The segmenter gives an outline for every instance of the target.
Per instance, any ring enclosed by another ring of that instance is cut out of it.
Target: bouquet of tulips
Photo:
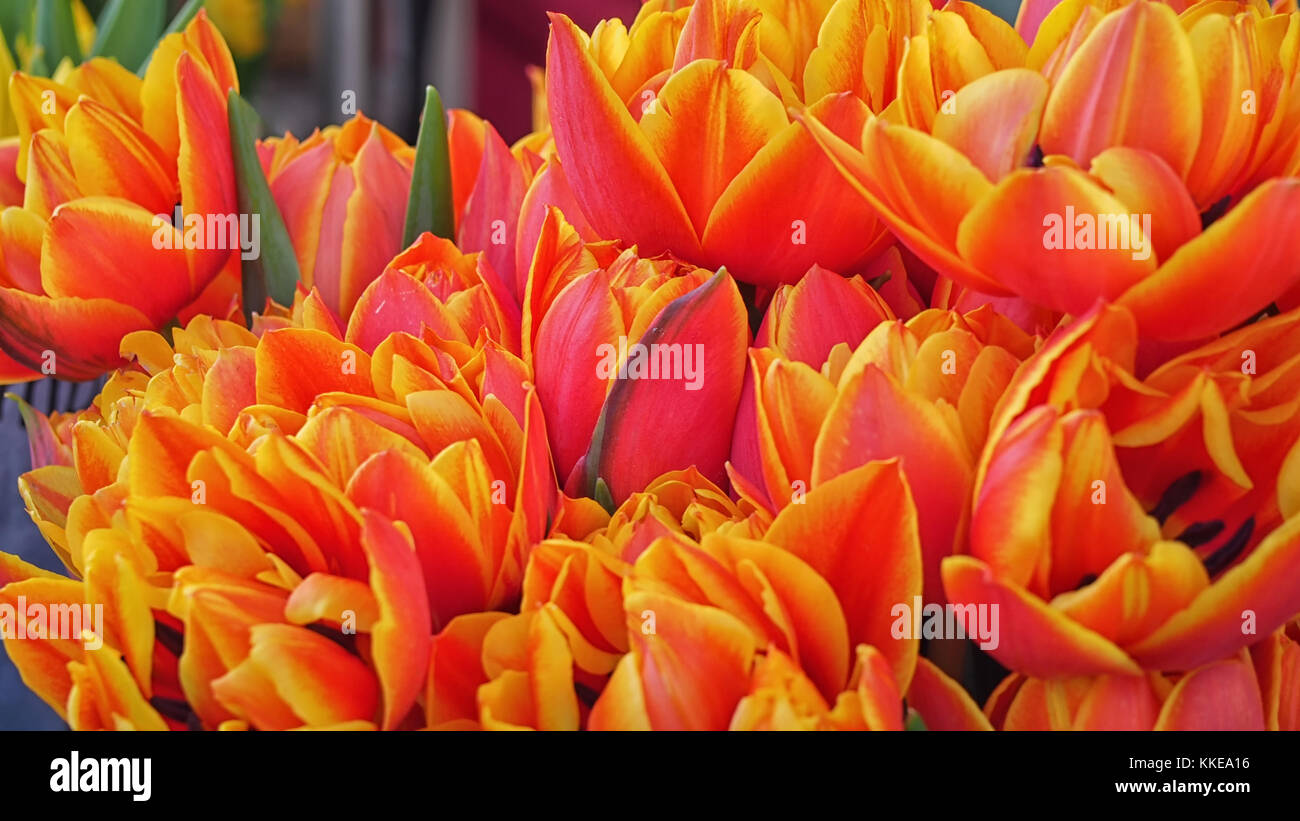
[[[33,466],[18,482],[22,502],[67,571],[58,575],[0,553],[0,634],[25,683],[76,729],[1300,729],[1300,16],[1294,0],[1026,0],[1014,26],[964,0],[646,0],[633,21],[604,20],[590,32],[553,13],[533,132],[512,145],[471,111],[446,110],[430,88],[416,145],[362,115],[304,136],[260,138],[227,45],[203,12],[176,22],[139,73],[105,56],[8,80],[14,136],[0,155],[0,377],[108,378],[87,410],[47,415],[24,406]],[[999,677],[981,693],[978,665]]]

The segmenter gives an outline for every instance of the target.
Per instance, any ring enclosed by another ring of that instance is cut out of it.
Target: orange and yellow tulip
[[[1300,316],[1284,316],[1246,328],[1140,382],[1130,374],[1137,340],[1134,319],[1122,307],[1099,307],[1058,330],[1019,370],[1000,401],[976,475],[969,554],[943,560],[944,591],[954,600],[999,604],[1004,640],[992,654],[1010,668],[1030,676],[1137,675],[1143,670],[1183,671],[1229,656],[1293,618],[1300,603],[1300,522],[1294,501],[1295,444],[1300,437],[1292,412],[1294,363],[1280,361],[1260,377],[1241,373],[1242,351],[1292,329]],[[1130,489],[1130,473],[1142,497]]]
[[[1202,665],[1183,674],[1107,675],[1040,680],[1015,672],[997,687],[984,710],[997,730],[1294,730],[1300,728],[1300,643],[1295,639],[1296,625],[1273,632],[1247,652]]]
[[[960,88],[930,123],[912,116],[879,116],[846,141],[835,123],[820,123],[815,111],[802,118],[818,142],[904,244],[941,275],[987,296],[1015,295],[1048,310],[1080,314],[1099,298],[1125,305],[1136,317],[1143,337],[1176,341],[1203,340],[1255,315],[1297,283],[1297,225],[1287,222],[1300,212],[1300,156],[1293,135],[1297,15],[1264,15],[1258,5],[1200,6],[1178,15],[1169,6],[1149,0],[1095,4],[1081,1],[1060,3],[1043,21],[1024,66],[986,73]]]
[[[863,263],[890,243],[870,209],[854,195],[804,131],[787,115],[786,105],[804,106],[785,71],[795,72],[794,53],[782,53],[783,69],[759,47],[756,32],[784,28],[780,14],[759,13],[757,4],[702,0],[691,7],[683,25],[676,22],[681,13],[643,11],[629,33],[610,23],[589,37],[562,15],[553,15],[546,76],[549,119],[557,152],[583,215],[600,237],[636,244],[645,255],[666,252],[708,268],[727,267],[739,280],[768,287],[797,280],[814,263],[841,272]],[[820,94],[807,100],[808,109],[842,135],[858,134],[869,113],[868,102],[851,94]],[[791,7],[786,12],[803,27],[797,35],[805,61],[820,19],[816,10],[807,18]],[[667,48],[676,50],[672,62],[661,66]],[[829,20],[822,31],[835,31]]]
[[[283,216],[297,259],[302,282],[307,289],[317,288],[325,305],[339,318],[348,318],[359,296],[401,249],[405,205],[409,189],[414,150],[384,126],[359,114],[342,126],[320,129],[301,142],[291,134],[261,142],[259,150],[273,197]]]
[[[222,241],[212,249],[201,226],[171,224],[175,204],[188,216],[237,215],[225,94],[239,87],[228,49],[202,12],[182,31],[161,40],[143,80],[114,62],[96,58],[74,69],[62,83],[17,73],[8,81],[19,133],[16,173],[25,182],[22,205],[9,205],[0,220],[3,269],[0,273],[0,347],[25,368],[74,380],[92,378],[120,364],[119,340],[132,331],[160,328],[178,316],[186,320],[201,307],[223,316],[237,289],[237,269],[219,277],[239,242]]]
[[[783,352],[790,349],[820,351],[832,340],[805,329],[809,342],[790,337],[784,349],[751,349],[749,359],[753,393],[741,407],[730,468],[733,486],[744,499],[771,515],[803,502],[805,493],[873,459],[899,458],[915,499],[924,555],[926,597],[941,600],[939,562],[964,546],[977,458],[995,405],[1022,359],[1032,353],[1033,339],[985,307],[964,316],[930,309],[906,321],[880,321],[851,351],[844,340],[832,346],[825,362],[811,366]],[[846,280],[825,279],[813,272],[791,292],[791,301],[831,298],[850,305],[836,290],[856,292]]]
[[[559,472],[570,495],[592,495],[602,480],[617,504],[666,471],[695,466],[712,481],[721,483],[742,383],[744,354],[749,340],[746,312],[736,285],[725,271],[716,274],[666,261],[645,260],[628,250],[602,265],[554,208],[543,228],[529,282],[523,320],[524,358],[533,370]],[[645,420],[670,416],[691,420],[689,425],[649,426]]]

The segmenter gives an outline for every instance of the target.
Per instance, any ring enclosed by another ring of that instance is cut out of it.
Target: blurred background
[[[262,116],[268,134],[291,132],[303,138],[319,126],[344,122],[343,98],[353,91],[356,108],[414,143],[426,84],[438,87],[446,106],[469,108],[492,123],[509,144],[531,129],[531,87],[526,68],[544,65],[548,30],[547,11],[564,12],[588,32],[599,19],[617,17],[630,24],[641,4],[640,0],[204,0],[210,18],[222,31],[239,66],[242,89]],[[0,548],[50,570],[65,572],[30,520],[16,491],[18,476],[30,468],[26,437],[14,402],[0,400]],[[0,652],[0,729],[57,729],[65,726],[53,711],[23,686],[7,657]],[[85,408],[99,387],[95,384],[77,385],[47,380],[9,390],[44,412]],[[1018,0],[984,0],[980,4],[1013,22]],[[28,0],[0,0],[0,11],[6,17]],[[82,0],[90,15],[97,18],[105,0]],[[183,3],[172,0],[168,19]]]

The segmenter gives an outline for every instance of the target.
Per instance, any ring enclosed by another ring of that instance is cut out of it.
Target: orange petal
[[[510,616],[500,612],[470,613],[455,618],[433,639],[429,660],[428,681],[425,700],[426,724],[433,729],[452,721],[471,721],[477,723],[478,716],[477,691],[487,680],[481,660],[484,639],[494,624]]]
[[[694,466],[714,483],[721,483],[743,380],[744,359],[749,336],[743,303],[734,282],[724,272],[662,309],[652,326],[635,344],[641,345],[640,360],[650,378],[616,379],[608,394],[586,459],[587,489],[594,488],[597,478],[603,478],[618,503],[666,471]],[[645,419],[692,419],[691,425],[646,426]],[[667,366],[679,361],[681,370]],[[636,373],[629,364],[628,377]]]
[[[119,344],[123,337],[133,331],[156,327],[144,314],[132,307],[107,299],[51,298],[0,287],[0,346],[20,363],[36,370],[52,363],[58,376],[74,381],[94,378],[120,365]],[[54,352],[55,358],[51,360],[46,351]]]
[[[962,88],[938,110],[932,129],[933,136],[962,151],[990,181],[998,181],[1013,169],[1024,165],[1035,142],[1039,123],[1048,93],[1048,85],[1041,75],[1027,69],[1008,69],[980,77]]]
[[[179,135],[178,173],[182,205],[186,214],[197,214],[206,217],[238,214],[225,93],[189,54],[183,54],[176,65]],[[203,246],[189,250],[190,272],[197,292],[215,276],[230,254],[229,248],[211,248]]]
[[[1185,175],[1192,163],[1201,134],[1201,95],[1177,93],[1171,91],[1198,88],[1196,68],[1190,44],[1172,7],[1158,3],[1134,3],[1105,17],[1070,59],[1053,88],[1044,113],[1040,141],[1044,154],[1066,154],[1082,165],[1107,148],[1120,145],[1146,149],[1165,160],[1180,176]]]
[[[378,706],[379,689],[373,673],[357,658],[329,639],[302,627],[278,624],[258,624],[251,629],[251,650],[246,665],[253,666],[271,686],[271,692],[302,721],[294,724],[327,725],[345,721],[372,719]],[[238,679],[229,674],[213,682],[214,693],[224,702],[237,703],[245,699],[265,699],[269,694],[255,694],[252,687],[240,689]]]
[[[625,333],[620,309],[610,289],[608,276],[602,269],[574,279],[555,299],[540,322],[532,364],[559,476],[567,476],[589,446],[607,391],[607,380],[598,377],[596,355],[602,344],[613,344]]]
[[[557,148],[572,187],[585,215],[602,236],[617,236],[637,243],[644,254],[655,254],[669,249],[688,258],[699,253],[699,242],[682,201],[648,141],[591,58],[584,45],[585,35],[565,15],[553,14],[548,48],[547,81],[548,107]]]
[[[993,189],[989,181],[971,161],[948,144],[909,127],[888,124],[879,119],[868,122],[864,128],[861,152],[850,145],[813,117],[800,118],[835,165],[897,235],[923,262],[957,281],[991,295],[1006,295],[1009,290],[962,259],[956,252],[958,227],[971,209]]]
[[[1152,218],[1148,215],[1135,215],[1083,172],[1061,166],[1013,171],[968,214],[957,236],[957,246],[967,260],[1031,302],[1059,311],[1078,314],[1087,310],[1098,298],[1112,300],[1157,269],[1147,232]]]
[[[149,136],[133,123],[110,108],[85,98],[70,109],[64,123],[68,156],[80,191],[87,196],[103,195],[125,198],[143,207],[152,214],[170,215],[179,193],[177,182],[168,170],[169,160]],[[39,156],[33,153],[33,162],[39,161]]]
[[[918,638],[899,640],[892,635],[890,611],[897,602],[911,603],[922,591],[922,562],[912,498],[897,461],[869,463],[815,486],[802,503],[789,505],[775,519],[763,540],[791,551],[812,566],[835,589],[848,623],[851,644],[871,644],[886,655],[900,689],[905,691],[911,679],[918,650]]]
[[[373,395],[370,377],[370,360],[366,353],[358,348],[320,331],[287,328],[268,332],[259,341],[256,356],[256,387],[258,402],[275,405],[304,413],[321,393],[336,391]]]
[[[1270,633],[1295,615],[1296,603],[1300,598],[1300,518],[1291,518],[1263,539],[1246,558],[1229,569],[1195,598],[1187,608],[1177,613],[1152,634],[1128,648],[1133,657],[1151,669],[1173,670],[1188,669],[1225,656],[1254,641],[1254,633],[1244,632],[1248,624],[1260,634]]]
[[[1189,673],[1180,680],[1166,699],[1153,729],[1159,730],[1265,730],[1265,722],[1259,687],[1254,672],[1246,662],[1232,659],[1213,663]]]
[[[926,597],[934,600],[940,596],[939,561],[954,551],[968,516],[974,466],[955,419],[920,394],[907,391],[898,381],[874,365],[869,365],[843,382],[834,403],[830,406],[818,435],[812,467],[812,480],[814,487],[870,461],[898,458],[915,502],[923,555]]]
[[[1157,260],[1167,261],[1180,246],[1201,234],[1200,216],[1183,183],[1166,162],[1153,153],[1136,148],[1116,147],[1107,149],[1093,158],[1089,172],[1113,191],[1132,214],[1152,215],[1150,238]]]
[[[768,140],[716,198],[702,230],[705,254],[712,264],[723,264],[746,281],[766,285],[797,281],[811,265],[818,264],[835,271],[849,271],[868,258],[885,234],[869,204],[853,190],[802,125],[791,122]],[[811,106],[808,113],[839,136],[856,142],[869,112],[861,101],[852,96],[830,96]],[[687,155],[695,150],[681,149]]]
[[[728,185],[763,147],[789,125],[782,102],[750,74],[715,60],[697,60],[674,73],[663,87],[656,102],[640,120],[642,130],[676,188],[697,235],[702,236],[714,206]]]
[[[425,684],[430,649],[431,621],[419,563],[415,555],[408,529],[400,529],[383,515],[367,510],[362,513],[365,522],[361,541],[371,566],[370,584],[379,606],[380,618],[372,627],[372,652],[383,695],[383,729],[393,729],[403,721]]]
[[[920,657],[906,697],[909,705],[917,710],[929,730],[993,730],[992,726],[976,704],[961,686],[926,658]]]
[[[945,591],[950,603],[985,605],[999,614],[998,646],[986,648],[1002,664],[1025,674],[1045,677],[1094,674],[1137,675],[1142,670],[1121,650],[1106,638],[1080,625],[1015,584],[997,579],[986,564],[968,556],[951,556],[944,560],[942,570]]]
[[[749,690],[749,676],[755,649],[752,633],[736,618],[717,608],[685,603],[669,596],[638,590],[625,596],[625,605],[635,656],[640,665],[640,699],[651,725],[656,729],[726,729],[737,704]],[[653,619],[654,633],[643,630],[648,618]],[[627,712],[627,706],[612,712]]]
[[[133,306],[148,318],[152,328],[163,325],[197,294],[189,278],[181,235],[167,221],[141,207],[113,197],[83,198],[63,205],[52,217],[46,229],[41,266],[43,288],[50,297],[105,298]],[[153,272],[147,287],[143,287],[138,273],[143,269]],[[96,271],[95,278],[83,275],[88,268]]]
[[[1300,181],[1289,178],[1269,180],[1253,190],[1225,215],[1192,241],[1181,246],[1155,273],[1131,287],[1118,301],[1137,316],[1143,334],[1162,340],[1196,340],[1224,331],[1256,313],[1300,280],[1300,271],[1293,265],[1300,239]],[[1233,277],[1222,277],[1223,270],[1233,270]]]

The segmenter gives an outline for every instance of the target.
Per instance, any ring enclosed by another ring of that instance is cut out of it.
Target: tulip
[[[1023,67],[993,71],[962,86],[930,122],[878,116],[848,140],[810,111],[802,120],[832,159],[906,246],[943,276],[989,297],[1014,295],[1047,310],[1080,315],[1099,298],[1125,305],[1135,314],[1143,337],[1168,341],[1201,341],[1251,317],[1296,284],[1297,225],[1263,218],[1264,214],[1295,215],[1300,196],[1293,145],[1278,134],[1294,116],[1292,99],[1269,81],[1256,92],[1245,78],[1291,76],[1296,54],[1276,46],[1292,21],[1288,16],[1261,17],[1255,9],[1235,18],[1215,10],[1179,18],[1168,6],[1139,0],[1112,11],[1082,3],[1063,3],[1045,18]]]
[[[1294,470],[1293,446],[1300,434],[1287,420],[1294,394],[1274,394],[1267,386],[1288,384],[1293,367],[1279,362],[1258,387],[1240,368],[1240,347],[1260,344],[1295,326],[1294,315],[1248,327],[1138,383],[1131,373],[1137,337],[1133,319],[1124,309],[1099,307],[1061,328],[1023,365],[1003,395],[976,473],[969,556],[948,557],[942,564],[943,587],[951,599],[1000,606],[1004,640],[992,654],[1010,668],[1030,676],[1137,675],[1144,670],[1189,670],[1232,654],[1294,617],[1300,598],[1292,569],[1300,559],[1300,523],[1287,478]],[[1139,603],[1131,599],[1134,584],[1145,591]],[[1170,466],[1152,467],[1152,460],[1173,459]],[[1171,473],[1179,478],[1155,490]]]
[[[484,335],[477,348],[429,333],[440,309],[446,317],[474,267],[429,237],[358,298],[366,309],[353,317],[344,339],[316,290],[300,301],[292,315],[263,317],[255,332],[202,316],[174,332],[171,345],[152,331],[128,335],[122,345],[139,364],[112,376],[103,404],[83,413],[73,425],[36,421],[38,437],[71,439],[40,445],[44,464],[21,480],[31,513],[68,565],[88,586],[84,599],[112,603],[105,643],[120,652],[133,680],[98,698],[139,699],[162,687],[168,699],[158,708],[170,726],[235,727],[372,726],[390,729],[423,722],[412,710],[426,687],[432,635],[458,617],[518,600],[527,553],[554,516],[555,485],[540,407],[523,363]],[[14,655],[35,689],[60,711],[82,676],[76,651],[24,641],[42,649]],[[452,260],[458,272],[411,274],[432,259]],[[102,725],[69,707],[64,714],[74,726]],[[170,634],[156,626],[150,608],[164,609]],[[369,310],[387,296],[396,304],[388,310]],[[57,650],[68,659],[52,664],[47,653]],[[293,687],[277,683],[290,670]],[[432,292],[445,286],[446,305]]]
[[[941,601],[940,560],[963,548],[976,463],[994,407],[1021,359],[1032,351],[1032,341],[1010,323],[984,308],[964,316],[933,310],[924,311],[905,323],[896,320],[878,323],[852,352],[841,342],[831,349],[827,361],[813,366],[768,348],[751,350],[752,405],[744,405],[733,444],[730,477],[740,497],[771,514],[802,503],[807,492],[873,459],[899,458],[916,502],[924,557],[926,598]],[[806,335],[808,343],[790,337],[785,350],[797,350],[822,338],[813,351],[823,350],[835,331],[832,323],[822,320],[813,328],[797,326],[789,330]],[[812,273],[791,292],[790,300],[806,299],[817,306],[817,289],[835,282]],[[835,300],[841,306],[852,305],[843,295]],[[834,287],[850,290],[847,282]]]
[[[324,305],[345,321],[362,293],[400,250],[414,150],[381,125],[359,114],[342,126],[319,130],[301,142],[290,134],[263,142],[260,147],[264,172],[293,244],[305,288],[318,288]]]
[[[745,310],[735,283],[725,271],[716,274],[645,261],[628,251],[604,267],[595,267],[595,256],[581,256],[570,265],[567,252],[536,259],[524,312],[525,357],[533,369],[559,475],[570,495],[594,495],[598,481],[604,483],[617,504],[664,472],[694,465],[710,480],[721,483],[741,386],[744,351],[749,339]],[[555,213],[538,248],[578,250],[572,229]],[[691,424],[651,427],[644,421],[670,414]]]
[[[201,12],[185,30],[162,39],[143,81],[113,62],[97,58],[77,67],[63,84],[17,73],[10,79],[10,93],[20,135],[17,175],[26,182],[22,207],[6,207],[0,226],[5,271],[0,277],[0,349],[26,368],[75,380],[92,378],[120,363],[118,341],[128,332],[161,327],[201,298],[218,303],[233,294],[234,270],[219,278],[235,244],[227,237],[210,247],[201,225],[171,225],[173,206],[179,202],[183,214],[204,220],[237,212],[225,107],[226,90],[238,87],[228,50]],[[153,272],[147,284],[139,280],[141,270]]]
[[[984,711],[997,729],[1014,730],[1267,730],[1289,730],[1300,726],[1295,694],[1300,688],[1300,645],[1286,629],[1279,629],[1265,638],[1249,653],[1243,652],[1180,674],[1149,673],[1144,676],[1095,675],[1060,679],[1040,679],[1013,672],[992,695]]]
[[[631,111],[588,46],[589,38],[563,15],[553,15],[547,63],[548,108],[557,153],[585,218],[600,236],[636,244],[644,255],[666,252],[708,268],[727,266],[740,280],[765,286],[795,281],[814,264],[842,271],[867,260],[888,243],[869,208],[855,196],[785,109],[788,102],[763,83],[773,72],[768,61],[727,50],[724,23],[717,22],[723,2],[699,2],[692,7],[671,70],[636,95],[650,95]],[[851,95],[828,95],[808,102],[809,109],[844,134],[857,134],[868,114],[867,103]],[[634,42],[628,45],[624,61],[639,77],[648,50]],[[658,43],[665,29],[645,24],[636,33]]]

